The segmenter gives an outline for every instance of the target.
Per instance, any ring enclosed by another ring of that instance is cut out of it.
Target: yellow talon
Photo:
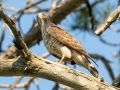
[[[61,64],[65,57],[64,56],[63,54],[62,59],[61,59],[57,62]]]

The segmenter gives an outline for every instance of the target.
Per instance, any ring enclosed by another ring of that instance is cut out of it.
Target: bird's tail
[[[86,62],[86,67],[93,76],[98,77],[98,73],[97,69],[93,66],[86,56],[85,56],[81,54],[81,56],[84,61],[85,64]]]
[[[93,66],[89,60],[89,57],[86,56],[82,54],[80,54],[77,52],[73,50],[71,50],[72,52],[72,60],[77,64],[84,67],[89,70],[89,71],[93,76],[98,77],[98,73],[97,69]]]
[[[98,72],[96,68],[91,64],[89,62],[88,66],[89,67],[87,67],[91,74],[97,78],[98,76]]]

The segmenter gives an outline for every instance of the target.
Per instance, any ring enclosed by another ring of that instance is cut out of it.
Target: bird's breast
[[[56,39],[54,38],[46,32],[47,33],[43,32],[45,33],[42,33],[43,40],[46,47],[50,53],[55,55],[60,58],[62,57],[62,53],[60,49],[63,45]]]

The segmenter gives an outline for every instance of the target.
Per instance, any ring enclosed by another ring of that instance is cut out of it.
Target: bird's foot
[[[54,61],[55,62],[56,62],[60,64],[63,62],[59,59]]]
[[[55,62],[59,62],[57,63],[62,64],[62,62],[64,59],[64,57],[65,59],[64,54],[60,60],[56,60]]]

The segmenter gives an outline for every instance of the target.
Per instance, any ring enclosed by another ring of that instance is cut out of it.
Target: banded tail
[[[73,50],[71,50],[72,52],[72,60],[77,64],[89,70],[89,71],[93,76],[97,78],[98,77],[98,73],[97,69],[93,66],[89,60],[88,61],[89,58],[84,55],[77,52]]]

